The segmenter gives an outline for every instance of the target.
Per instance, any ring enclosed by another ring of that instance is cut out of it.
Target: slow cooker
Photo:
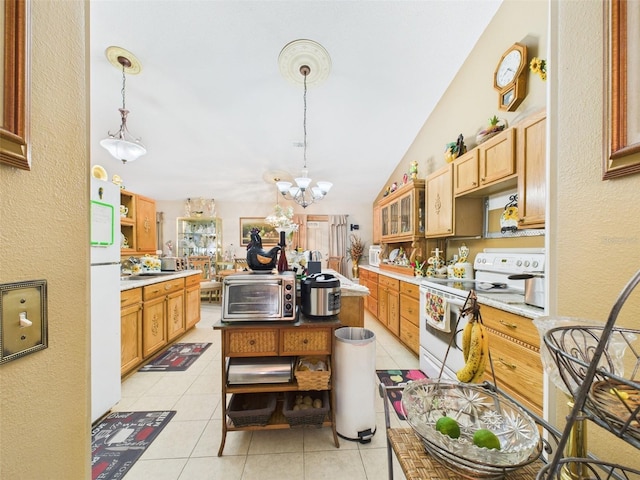
[[[303,315],[310,317],[330,317],[336,315],[340,312],[341,298],[340,280],[333,275],[328,273],[316,273],[308,276],[302,281],[301,288],[301,297],[302,311]]]

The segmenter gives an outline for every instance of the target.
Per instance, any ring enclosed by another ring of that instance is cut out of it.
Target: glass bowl
[[[403,391],[402,404],[408,422],[422,440],[428,452],[442,461],[447,466],[490,477],[499,476],[535,461],[542,453],[542,441],[537,427],[533,419],[519,406],[502,395],[475,384],[466,384],[444,379],[421,379],[409,383]],[[501,446],[501,450],[482,448],[473,444],[473,435],[480,428],[489,429],[499,438]],[[439,418],[445,415],[455,419],[460,426],[460,438],[454,439],[437,431],[435,425]]]

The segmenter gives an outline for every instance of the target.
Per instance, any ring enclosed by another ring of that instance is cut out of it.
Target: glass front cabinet
[[[416,237],[424,237],[425,233],[424,224],[424,209],[425,193],[424,180],[416,180],[400,187],[380,201],[381,240],[386,243],[412,240]]]
[[[186,256],[211,256],[214,262],[218,262],[222,260],[222,250],[223,246],[222,231],[222,219],[215,217],[177,217],[177,234],[176,238],[177,244],[177,256],[181,257]]]

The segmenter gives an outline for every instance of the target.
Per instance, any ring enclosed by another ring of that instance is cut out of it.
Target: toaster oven
[[[245,321],[294,321],[296,317],[296,278],[294,272],[288,271],[280,273],[259,273],[253,272],[232,274],[225,277],[223,281],[222,294],[223,301],[222,316],[222,321],[228,322]]]

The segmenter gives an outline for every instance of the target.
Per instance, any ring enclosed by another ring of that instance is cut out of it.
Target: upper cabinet
[[[455,196],[473,193],[483,195],[491,192],[492,187],[498,186],[503,189],[503,183],[509,180],[515,185],[516,169],[515,142],[515,132],[513,128],[509,128],[491,138],[477,147],[454,160],[454,192]]]
[[[545,227],[546,177],[546,112],[542,111],[529,117],[516,126],[517,132],[517,159],[519,228],[540,228]]]
[[[120,194],[121,210],[120,214],[121,238],[121,255],[155,254],[157,249],[156,210],[155,200],[123,190],[121,190]]]
[[[415,180],[400,187],[379,202],[380,214],[380,240],[387,243],[392,242],[410,241],[417,237],[424,237],[425,230],[424,219],[425,185],[424,180]]]
[[[222,219],[215,217],[179,217],[177,220],[177,256],[209,256],[213,257],[215,262],[222,261]]]
[[[454,164],[448,165],[426,177],[426,201],[425,205],[426,217],[426,237],[432,238],[451,236],[475,236],[482,234],[483,216],[483,199],[476,197],[464,197],[454,198],[453,190],[454,184]]]

